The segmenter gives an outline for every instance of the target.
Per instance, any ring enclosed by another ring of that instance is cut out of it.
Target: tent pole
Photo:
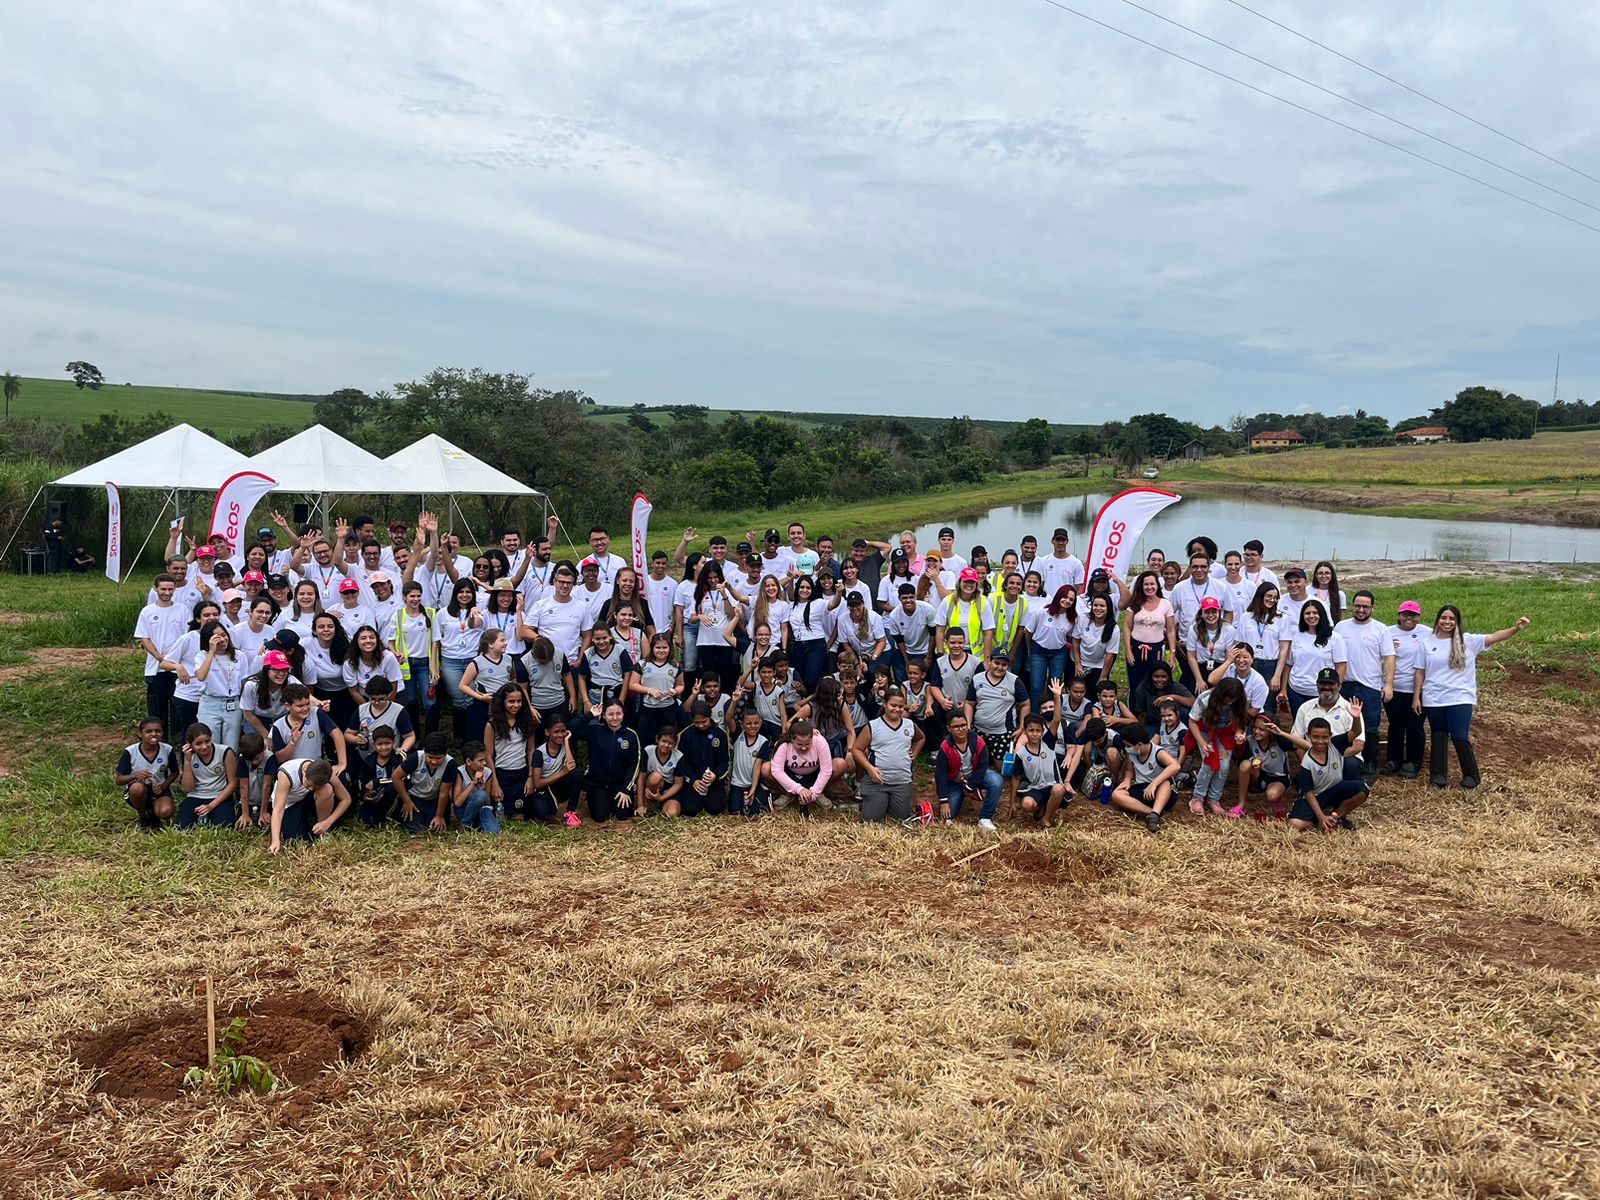
[[[37,490],[5,545],[4,551],[0,553],[0,565],[8,561],[9,552],[25,524],[39,498],[47,485],[41,485]]]
[[[475,549],[483,549],[483,545],[477,541],[476,535],[470,528],[453,494],[450,499],[450,503],[457,518],[463,527],[473,539],[472,544]]]
[[[119,588],[132,571],[145,551],[156,530],[160,528],[169,504],[173,507],[176,515],[182,515],[178,505],[178,489],[170,489],[164,498],[155,522],[138,551],[133,557],[117,582]]]

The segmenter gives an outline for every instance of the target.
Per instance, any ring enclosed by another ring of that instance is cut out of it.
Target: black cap
[[[753,548],[750,542],[746,541],[741,541],[735,546],[736,552],[743,553],[749,553]]]
[[[1302,578],[1306,578],[1306,573],[1303,568],[1296,566],[1291,566],[1284,571],[1283,578],[1287,579],[1293,576],[1297,576]]]
[[[1057,527],[1053,533],[1052,538],[1069,538],[1069,531],[1063,527]]]
[[[856,538],[851,542],[852,548],[868,548],[868,544],[866,540],[862,538]]]
[[[284,587],[289,587],[289,580],[285,575],[277,573],[269,574],[266,578],[266,585],[269,588]]]
[[[990,661],[1004,661],[1009,662],[1011,658],[1009,651],[1000,646],[991,651],[989,657]]]
[[[781,540],[781,536],[780,531],[775,528],[769,528],[764,535],[765,542],[776,542]]]
[[[891,554],[891,559],[905,561],[908,557],[907,551],[902,548],[895,548]]]
[[[1090,574],[1090,580],[1109,580],[1109,574],[1105,568],[1095,568]]]
[[[1329,683],[1337,685],[1341,682],[1338,671],[1334,668],[1330,667],[1325,667],[1319,671],[1316,678],[1316,682],[1319,687]]]
[[[860,591],[852,589],[848,594],[846,601],[847,605],[865,604],[865,597]]]
[[[279,630],[270,641],[275,644],[275,648],[286,650],[298,648],[301,640],[297,632],[293,629],[285,628]]]
[[[941,538],[948,536],[954,538],[954,531],[952,527],[946,526],[940,529],[938,533],[938,537]]]

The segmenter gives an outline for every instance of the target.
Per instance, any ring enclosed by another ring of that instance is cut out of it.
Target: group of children
[[[1350,615],[1331,564],[1285,569],[1284,596],[1256,541],[1222,557],[1203,537],[1189,544],[1188,576],[1155,553],[1132,581],[1081,567],[1058,528],[1047,557],[1029,537],[993,570],[983,546],[962,559],[947,528],[924,555],[909,530],[884,543],[857,539],[844,559],[798,524],[731,548],[719,536],[701,556],[686,529],[675,559],[658,550],[645,577],[610,552],[607,531],[595,528],[582,563],[551,561],[548,535],[524,545],[517,530],[472,558],[426,512],[381,547],[364,518],[328,539],[307,529],[284,551],[267,528],[241,557],[244,590],[232,589],[226,541],[172,555],[139,622],[151,714],[116,774],[142,823],[267,827],[275,851],[285,838],[316,837],[343,823],[497,832],[505,821],[608,824],[656,813],[668,817],[852,808],[865,820],[958,821],[967,810],[992,831],[1007,793],[1018,815],[1051,828],[1075,795],[1097,798],[1158,830],[1185,786],[1190,813],[1242,817],[1252,794],[1296,828],[1348,828],[1379,772],[1376,722],[1404,710],[1399,743],[1392,718],[1387,769],[1413,773],[1410,718],[1422,722],[1425,674],[1454,675],[1450,699],[1475,695],[1470,658],[1514,630],[1463,638],[1451,605],[1440,616],[1447,662],[1424,672],[1430,632],[1409,602],[1393,628],[1372,620],[1371,593],[1356,592]],[[931,767],[933,800],[917,804],[918,767]],[[1443,707],[1454,740],[1471,715]],[[1476,784],[1476,760],[1463,758],[1463,787]],[[1402,684],[1415,687],[1414,705],[1393,705]],[[1119,654],[1126,664],[1127,693],[1111,675]],[[165,741],[169,712],[182,746]]]

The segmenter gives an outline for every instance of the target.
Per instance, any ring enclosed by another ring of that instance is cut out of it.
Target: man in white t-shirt
[[[1307,602],[1312,598],[1309,591],[1306,573],[1301,567],[1291,566],[1284,571],[1279,604],[1280,619],[1279,626],[1284,633],[1291,634],[1298,629],[1301,612]]]
[[[1210,575],[1210,559],[1202,552],[1198,552],[1190,558],[1189,576],[1178,583],[1167,596],[1173,607],[1180,640],[1185,639],[1194,631],[1196,618],[1202,602],[1208,598],[1216,600],[1221,607],[1225,621],[1234,619],[1228,603],[1230,598],[1221,584]]]
[[[553,577],[554,592],[524,616],[524,623],[531,634],[548,637],[570,666],[578,662],[583,651],[587,649],[594,622],[588,606],[574,595],[576,578],[569,564],[556,567]]]
[[[1260,540],[1252,539],[1244,544],[1242,553],[1243,559],[1242,575],[1252,586],[1252,596],[1262,582],[1268,582],[1277,585],[1279,581],[1277,575],[1269,568],[1264,565],[1264,545]]]
[[[1059,526],[1052,534],[1052,554],[1037,561],[1036,567],[1041,573],[1044,583],[1043,595],[1052,599],[1061,586],[1071,586],[1081,593],[1085,577],[1085,572],[1082,562],[1068,552],[1068,530]]]
[[[171,702],[177,682],[176,672],[160,670],[161,661],[188,629],[190,613],[174,604],[173,599],[179,581],[171,574],[160,574],[155,579],[156,601],[145,606],[136,621],[132,637],[145,651],[147,656],[144,671],[146,686],[146,712],[161,719],[170,737],[172,728]]]
[[[579,564],[580,582],[571,595],[585,606],[588,611],[592,625],[601,608],[610,597],[613,589],[610,584],[602,581],[600,576],[601,568],[600,563],[593,556],[586,556]]]
[[[610,535],[605,527],[597,525],[591,528],[588,539],[591,549],[591,556],[599,564],[599,581],[607,587],[607,596],[617,571],[631,565],[629,561],[610,552]]]
[[[936,614],[932,605],[916,599],[914,584],[905,583],[898,586],[894,604],[884,618],[884,627],[891,644],[898,652],[900,660],[896,675],[903,681],[905,663],[914,660],[921,660],[931,668],[931,658],[934,646],[933,628],[936,622]]]
[[[1351,615],[1336,624],[1335,632],[1343,636],[1348,656],[1345,680],[1341,692],[1346,699],[1359,699],[1362,703],[1366,724],[1364,759],[1364,773],[1369,784],[1378,777],[1380,736],[1384,705],[1392,697],[1396,661],[1392,636],[1386,626],[1373,618],[1374,606],[1373,593],[1363,589],[1352,596]]]
[[[651,555],[649,574],[641,581],[641,590],[648,608],[648,633],[671,633],[673,626],[673,611],[678,583],[669,574],[670,559],[665,551],[658,550]]]
[[[959,577],[961,571],[969,565],[967,560],[955,552],[955,533],[952,527],[946,526],[939,530],[937,540],[942,560],[943,569]]]

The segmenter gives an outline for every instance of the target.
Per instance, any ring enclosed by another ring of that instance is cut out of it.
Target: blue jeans
[[[823,673],[827,655],[827,641],[823,638],[815,639],[797,639],[791,645],[791,654],[797,676],[808,694],[814,690]]]
[[[427,699],[427,692],[432,684],[431,665],[428,656],[407,658],[411,678],[405,682],[401,695],[401,703],[410,710],[416,723],[421,727],[424,720],[432,715],[439,705],[437,696],[432,700]]]
[[[462,690],[461,681],[466,668],[474,660],[470,658],[462,659],[445,657],[441,659],[441,670],[442,682],[456,710],[469,709],[473,699]],[[459,723],[463,716],[458,712],[457,717]]]
[[[984,796],[979,815],[980,819],[993,819],[997,811],[1002,787],[1000,774],[992,769],[986,769],[980,777],[976,772],[966,784],[952,783],[950,793],[944,798],[949,802],[951,818],[957,818],[968,787],[983,788]]]
[[[1223,798],[1232,758],[1232,749],[1228,747],[1220,747],[1219,766],[1214,770],[1202,760],[1196,775],[1193,791],[1193,796],[1197,799],[1219,801]],[[1225,731],[1211,736],[1232,738],[1231,731]]]
[[[698,647],[699,625],[689,623],[686,619],[683,633],[684,645],[683,650],[682,667],[685,674],[691,676],[697,672],[699,664]]]
[[[464,802],[455,804],[455,811],[461,830],[476,830],[497,835],[501,830],[487,792],[482,787],[472,791]]]
[[[1341,687],[1341,695],[1347,699],[1359,699],[1362,705],[1361,717],[1363,728],[1364,751],[1363,758],[1376,770],[1378,759],[1379,737],[1383,719],[1382,690],[1347,680]]]
[[[1033,643],[1030,648],[1027,664],[1032,711],[1038,711],[1048,678],[1065,679],[1069,650],[1067,646],[1048,650]]]
[[[1451,741],[1469,741],[1471,719],[1474,707],[1471,703],[1442,706],[1425,706],[1424,713],[1431,729],[1436,737],[1441,734],[1447,735]]]
[[[242,710],[237,698],[226,699],[209,695],[201,697],[196,719],[210,727],[216,746],[229,748],[237,752],[239,740],[242,730]]]

